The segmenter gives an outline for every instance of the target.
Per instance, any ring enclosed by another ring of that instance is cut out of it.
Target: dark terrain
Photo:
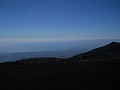
[[[111,43],[107,45],[82,54],[77,55],[73,57],[67,59],[53,58],[32,58],[20,60],[15,62],[11,62],[1,63],[0,66],[0,89],[3,90],[119,90],[120,88],[119,81],[120,83],[120,43],[114,42]]]

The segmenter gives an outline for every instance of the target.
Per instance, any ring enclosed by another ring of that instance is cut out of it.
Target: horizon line
[[[0,42],[66,42],[80,40],[109,40],[116,39],[120,39],[120,38],[0,38]]]

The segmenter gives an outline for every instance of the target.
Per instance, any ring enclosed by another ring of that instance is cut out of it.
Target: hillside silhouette
[[[12,62],[0,63],[0,83],[1,87],[0,88],[3,90],[29,90],[103,90],[113,90],[120,89],[119,83],[120,77],[120,51],[120,43],[114,42],[113,42],[109,44],[81,54],[75,56],[67,59],[55,58],[32,58],[19,60],[15,62]]]
[[[96,59],[113,59],[111,58],[116,59],[120,59],[120,43],[116,42],[111,42],[110,44],[97,48],[92,50],[85,53],[80,54],[70,58],[73,59],[82,59],[80,60],[88,59],[86,60],[90,59],[94,60],[94,59],[98,60]]]

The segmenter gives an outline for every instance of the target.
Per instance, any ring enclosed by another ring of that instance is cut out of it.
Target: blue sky
[[[12,40],[13,38],[17,41],[21,41],[21,40],[25,41],[24,38],[27,38],[26,41],[32,38],[35,38],[31,40],[39,39],[40,37],[40,41],[43,37],[43,40],[48,39],[48,41],[54,39],[52,40],[57,40],[56,38],[63,40],[65,38],[67,38],[67,40],[74,39],[110,39],[119,38],[120,40],[120,0],[0,0],[0,40],[4,40],[8,39],[8,41]]]

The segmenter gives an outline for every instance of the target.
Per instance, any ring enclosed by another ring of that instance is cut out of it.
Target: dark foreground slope
[[[101,60],[91,60],[86,61],[79,59],[80,58],[74,59],[74,58],[66,60],[55,58],[36,58],[19,61],[15,62],[1,63],[0,66],[0,86],[1,90],[26,90],[103,90],[119,90],[120,88],[119,84],[120,78],[120,58],[116,56],[117,58],[108,58],[99,57],[99,59],[101,58]],[[113,46],[116,47],[116,46],[117,45]],[[105,47],[108,48],[108,47],[109,46]],[[108,50],[104,51],[107,52],[107,51]]]

